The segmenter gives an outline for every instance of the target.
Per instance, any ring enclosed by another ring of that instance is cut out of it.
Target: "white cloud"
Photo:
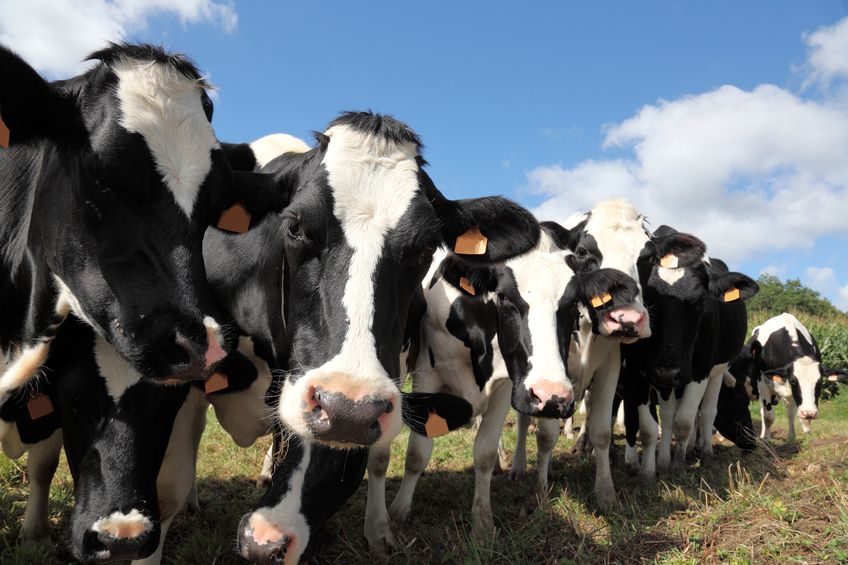
[[[838,289],[838,296],[835,302],[835,306],[841,310],[848,312],[848,284]]]
[[[805,271],[805,281],[806,285],[820,292],[829,292],[836,283],[836,275],[834,270],[829,267],[808,267]]]
[[[806,66],[808,71],[808,75],[805,86],[817,81],[826,85],[836,78],[848,76],[848,18],[845,18],[833,25],[820,28],[804,37],[805,42],[808,48],[808,58]]]
[[[774,265],[768,265],[760,271],[759,275],[768,274],[782,279],[785,269],[784,268]]]
[[[234,5],[227,0],[0,0],[0,42],[16,51],[38,70],[53,78],[62,78],[82,72],[89,65],[80,61],[91,52],[103,47],[107,41],[119,41],[146,29],[148,18],[157,15],[174,15],[185,25],[208,22],[228,32],[234,30],[238,20]]]
[[[848,233],[848,161],[844,157],[844,148],[848,146],[848,113],[824,103],[807,100],[774,85],[762,85],[749,92],[729,85],[701,94],[645,106],[634,117],[608,127],[603,147],[632,149],[632,158],[584,161],[569,169],[558,165],[538,167],[527,174],[530,190],[550,197],[535,210],[540,218],[562,221],[573,213],[590,209],[598,200],[614,197],[626,197],[657,226],[664,223],[699,236],[707,243],[711,254],[733,262],[754,258],[764,251],[810,248],[818,237]]]

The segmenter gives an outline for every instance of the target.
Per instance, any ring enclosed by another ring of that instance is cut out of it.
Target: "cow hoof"
[[[386,559],[393,553],[397,546],[395,539],[388,524],[376,528],[371,532],[366,531],[366,537],[368,544],[370,553],[372,557],[383,560]]]
[[[477,538],[483,540],[491,538],[494,531],[494,524],[491,512],[488,515],[484,514],[474,516],[473,535]]]
[[[518,468],[514,467],[509,470],[508,478],[513,481],[516,481],[523,477],[525,473],[525,468]]]
[[[712,462],[714,458],[714,455],[712,451],[703,451],[700,455],[700,460],[701,466],[706,465]]]
[[[602,489],[596,492],[597,506],[603,512],[607,512],[612,509],[616,502],[616,496],[614,488],[607,489]]]
[[[652,483],[656,481],[656,471],[650,471],[646,472],[642,470],[639,474],[639,479],[645,483]]]

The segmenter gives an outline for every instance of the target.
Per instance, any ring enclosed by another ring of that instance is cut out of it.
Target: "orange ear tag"
[[[434,411],[430,411],[428,419],[425,425],[425,430],[427,438],[432,438],[447,434],[450,431],[446,420]]]
[[[740,297],[740,290],[737,288],[733,288],[724,293],[724,302],[730,302],[738,300]]]
[[[4,148],[8,148],[10,140],[10,131],[2,119],[2,115],[0,115],[0,147]]]
[[[679,261],[678,257],[673,254],[668,254],[660,260],[660,265],[665,268],[673,269],[678,267]]]
[[[591,301],[592,306],[597,309],[608,303],[613,299],[610,293],[605,293],[605,294],[593,297]]]
[[[480,231],[479,226],[473,226],[463,234],[457,237],[454,249],[455,253],[465,255],[482,255],[486,253],[488,239]]]
[[[827,377],[827,381],[832,382],[838,382],[839,379],[837,375],[830,375]]]
[[[42,392],[31,397],[27,405],[29,414],[32,420],[36,420],[45,416],[53,412],[54,408],[49,397]]]
[[[464,290],[471,295],[476,295],[475,289],[468,279],[465,277],[460,277],[459,286]]]
[[[780,376],[776,375],[772,375],[772,381],[776,383],[780,383],[782,382],[782,378]]]
[[[241,202],[237,202],[227,209],[222,212],[217,225],[219,229],[235,233],[243,233],[247,232],[250,226],[251,219],[251,215]]]
[[[211,394],[226,389],[228,386],[228,377],[222,373],[216,372],[205,381],[205,394]]]

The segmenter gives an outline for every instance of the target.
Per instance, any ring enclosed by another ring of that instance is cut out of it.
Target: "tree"
[[[814,316],[829,317],[833,316],[844,317],[845,315],[817,292],[805,286],[797,279],[789,279],[785,283],[771,274],[763,274],[758,279],[759,291],[757,295],[749,301],[748,306],[749,311],[759,311],[766,312],[770,317],[788,311],[801,311]]]

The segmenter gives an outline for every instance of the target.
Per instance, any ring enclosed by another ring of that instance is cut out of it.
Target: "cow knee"
[[[424,472],[427,462],[420,450],[412,449],[407,451],[405,461],[405,471],[410,474],[418,475]]]

